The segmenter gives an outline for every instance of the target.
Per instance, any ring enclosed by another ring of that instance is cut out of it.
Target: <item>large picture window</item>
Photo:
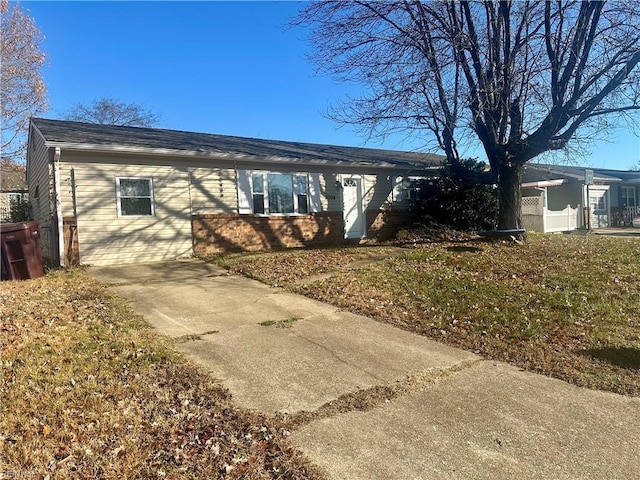
[[[252,185],[253,214],[280,214],[284,215],[289,214],[305,214],[309,212],[308,203],[308,178],[306,174],[279,173],[273,172],[255,172],[251,175]]]
[[[153,191],[153,184],[151,178],[142,178],[134,177],[122,178],[116,178],[118,216],[154,216]]]

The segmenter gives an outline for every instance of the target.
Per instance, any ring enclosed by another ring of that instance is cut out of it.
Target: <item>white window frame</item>
[[[622,195],[622,200],[623,206],[628,207],[634,207],[638,206],[636,195],[636,190],[635,186],[631,186],[623,185],[621,188]],[[631,199],[629,198],[633,198],[633,205],[624,205],[625,201],[625,199]],[[631,191],[633,195],[629,196],[625,196],[624,192],[628,192]]]
[[[419,189],[415,187],[416,183],[420,181],[426,181],[430,178],[423,176],[396,176],[394,180],[393,201],[397,203],[405,201],[414,201],[418,199],[418,193]]]
[[[126,177],[116,177],[116,186],[117,208],[118,217],[129,218],[144,218],[155,217],[155,205],[154,194],[153,179],[150,177],[136,177],[128,176]],[[121,202],[122,199],[120,183],[121,180],[145,180],[149,182],[150,194],[149,196],[140,196],[132,197],[126,196],[123,198],[149,198],[151,205],[151,214],[137,215],[126,215],[122,213]]]
[[[299,216],[308,215],[311,210],[311,192],[309,174],[302,172],[294,172],[264,171],[249,171],[251,208],[252,213],[257,216]],[[268,175],[275,174],[291,175],[292,180],[293,204],[293,212],[287,213],[270,212],[269,207],[269,198]],[[264,213],[255,213],[254,194],[263,195],[263,209]],[[259,175],[262,179],[262,192],[254,192],[254,178]],[[299,177],[304,177],[306,184],[306,193],[301,193],[296,179]],[[306,212],[300,212],[299,195],[306,195]]]
[[[596,193],[589,193],[589,205],[592,213],[596,211],[601,212],[608,210],[608,200],[606,194],[599,195]],[[601,207],[603,208],[598,208]]]
[[[7,204],[10,206],[13,200],[15,202],[20,202],[24,200],[28,200],[28,194],[26,194],[19,192],[11,192],[7,193]]]

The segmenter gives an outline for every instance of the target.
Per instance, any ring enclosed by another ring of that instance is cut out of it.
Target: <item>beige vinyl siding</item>
[[[148,262],[168,260],[191,255],[192,249],[189,203],[189,178],[187,169],[172,165],[156,166],[91,163],[65,164],[63,169],[65,179],[73,167],[75,174],[79,250],[81,263],[99,265]],[[152,178],[155,215],[146,217],[118,216],[116,177],[135,177]],[[70,194],[65,200],[63,208],[68,209],[70,204]]]
[[[392,177],[386,174],[378,174],[376,175],[364,175],[364,203],[365,209],[370,209],[375,210],[391,206],[392,200],[393,186],[392,181]]]
[[[27,180],[32,218],[39,223],[40,232],[40,244],[43,256],[54,262],[58,256],[55,234],[57,226],[53,224],[53,217],[55,206],[55,195],[51,169],[52,151],[46,148],[44,140],[38,131],[32,128],[30,132],[29,150],[27,157]]]
[[[338,175],[331,173],[319,173],[320,182],[321,202],[323,212],[324,211],[329,211],[333,212],[338,211],[342,211],[342,207],[341,192],[337,185],[338,179]]]
[[[59,169],[60,179],[60,198],[63,217],[70,217],[74,216],[72,186],[71,173],[73,166],[60,161]]]
[[[235,213],[237,210],[237,200],[236,177],[234,169],[213,167],[192,168],[188,169],[191,175],[191,190],[192,214],[224,214]]]

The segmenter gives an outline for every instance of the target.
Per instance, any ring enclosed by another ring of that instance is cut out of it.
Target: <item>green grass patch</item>
[[[361,260],[366,248],[293,252],[285,251],[234,257],[228,262],[234,270],[335,305],[492,358],[507,361],[526,369],[564,379],[579,385],[631,395],[640,395],[638,357],[640,350],[640,241],[636,238],[560,235],[532,235],[523,245],[485,242],[429,243],[356,269],[344,268]],[[320,264],[326,272],[332,273],[330,278],[308,283],[299,282],[304,274],[311,276],[314,264]],[[384,257],[385,246],[370,249],[369,258]],[[295,265],[299,273],[293,277],[288,268],[280,269],[279,264]]]
[[[174,478],[236,478],[249,479],[280,478],[313,479],[321,477],[287,440],[285,427],[278,419],[244,410],[235,406],[228,392],[208,376],[190,364],[174,350],[170,341],[155,334],[141,318],[133,314],[126,302],[111,294],[102,286],[78,272],[54,272],[44,278],[23,282],[3,282],[0,286],[0,338],[2,346],[2,365],[0,419],[0,470],[17,478],[98,478],[121,479]]]

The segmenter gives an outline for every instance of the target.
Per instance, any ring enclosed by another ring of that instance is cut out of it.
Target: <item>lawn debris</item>
[[[171,340],[160,336],[121,299],[79,271],[51,272],[43,278],[21,282],[3,282],[0,286],[0,336],[3,374],[0,380],[0,453],[3,471],[22,477],[68,479],[83,478],[132,479],[155,478],[303,479],[318,480],[325,477],[288,442],[286,425],[276,417],[256,413],[236,406],[228,391],[188,361],[174,349]]]
[[[497,360],[506,361],[524,369],[562,379],[581,386],[640,397],[640,376],[637,369],[640,340],[638,317],[640,310],[640,262],[629,260],[640,258],[640,243],[637,239],[595,236],[529,234],[525,243],[479,241],[467,233],[463,235],[442,228],[402,238],[403,253],[392,245],[257,253],[224,257],[218,260],[222,265],[271,285],[277,284],[283,288],[454,346]],[[362,261],[357,270],[345,267]]]

